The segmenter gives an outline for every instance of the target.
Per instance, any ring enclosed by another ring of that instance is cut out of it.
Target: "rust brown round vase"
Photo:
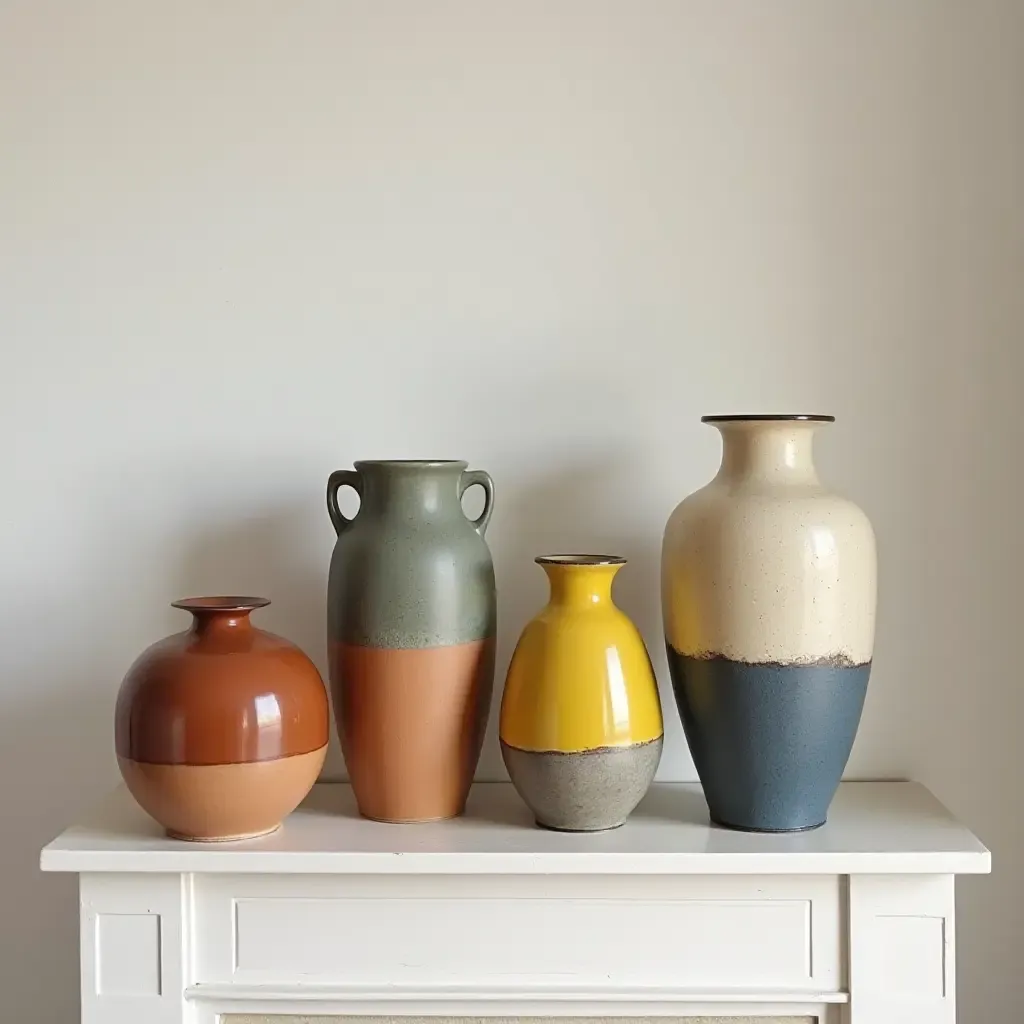
[[[120,770],[132,795],[173,837],[197,841],[224,841],[250,838],[274,831],[310,790],[323,765],[328,739],[329,711],[325,687],[315,666],[302,651],[285,639],[252,626],[249,613],[270,603],[266,599],[243,597],[203,597],[175,602],[173,606],[193,613],[192,628],[154,643],[133,663],[118,693],[115,717],[115,743]]]

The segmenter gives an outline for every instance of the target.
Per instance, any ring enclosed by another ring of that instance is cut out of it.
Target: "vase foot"
[[[427,824],[452,820],[464,816],[464,808],[455,812],[428,817],[388,817],[375,815],[360,811],[360,816],[367,820],[383,824],[406,825]]]
[[[597,833],[611,831],[622,827],[626,821],[619,822],[615,824],[590,828],[573,828],[554,825],[543,822],[538,819],[535,822],[538,827],[545,830],[562,833],[577,834]]]
[[[759,834],[788,834],[812,831],[822,827],[827,822],[824,820],[814,824],[789,828],[765,828],[733,824],[719,819],[711,815],[710,820],[713,825],[727,830]]]
[[[178,833],[168,829],[166,833],[169,838],[180,841],[198,843],[225,843],[249,840],[273,834],[281,828],[280,823],[271,828],[259,831],[234,835],[209,837],[199,837]]]

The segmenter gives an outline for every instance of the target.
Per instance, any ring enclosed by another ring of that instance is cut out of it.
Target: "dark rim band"
[[[705,415],[701,417],[701,422],[706,423],[737,422],[780,422],[793,421],[830,423],[835,421],[835,415],[817,414],[727,414],[723,415]]]
[[[596,566],[624,565],[627,560],[623,557],[614,555],[594,554],[550,554],[535,557],[535,563],[543,565]]]
[[[352,465],[358,470],[364,468],[420,469],[467,467],[468,463],[463,460],[440,459],[436,460],[386,460],[371,459],[367,460],[355,460]]]
[[[172,602],[172,607],[192,612],[201,611],[215,612],[250,611],[265,607],[271,603],[269,599],[249,596],[205,596],[182,599]]]

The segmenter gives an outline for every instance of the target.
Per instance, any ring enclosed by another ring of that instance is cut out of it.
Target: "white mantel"
[[[896,782],[843,783],[826,826],[814,832],[777,836],[745,834],[710,827],[699,786],[657,784],[624,828],[605,834],[575,835],[538,830],[509,784],[475,785],[466,817],[445,823],[399,827],[359,819],[345,784],[319,784],[301,808],[272,836],[242,843],[190,844],[169,840],[121,788],[42,851],[42,870],[80,873],[83,1023],[90,1024],[214,1024],[220,1014],[616,1017],[715,1015],[816,1016],[825,1024],[951,1024],[955,1019],[954,875],[990,871],[990,853],[921,786]]]

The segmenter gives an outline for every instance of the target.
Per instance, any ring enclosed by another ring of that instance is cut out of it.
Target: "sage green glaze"
[[[439,647],[493,638],[496,628],[496,593],[492,558],[483,537],[493,509],[493,482],[485,471],[467,471],[467,463],[459,461],[356,461],[354,470],[338,470],[330,475],[327,488],[328,509],[338,535],[331,563],[328,588],[328,625],[331,642],[392,649]],[[483,513],[473,522],[464,513],[461,501],[467,487],[481,485],[486,495]],[[353,520],[343,516],[338,507],[337,492],[344,484],[353,487],[360,496],[361,505]]]

